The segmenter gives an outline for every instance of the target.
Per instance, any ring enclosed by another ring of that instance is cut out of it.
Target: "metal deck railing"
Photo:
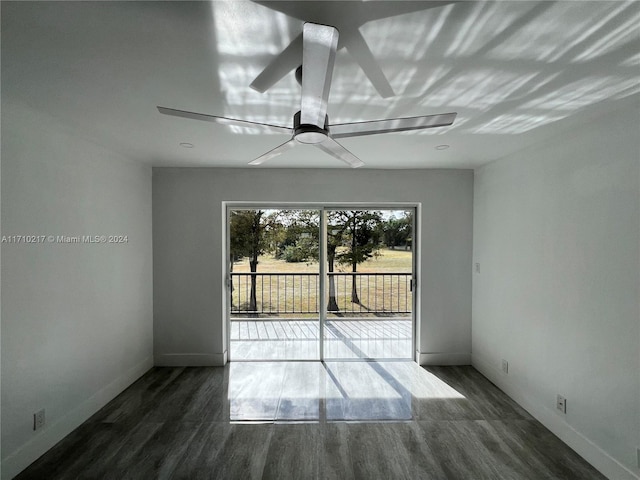
[[[267,316],[314,315],[319,314],[319,273],[266,273],[262,272],[250,273],[231,273],[231,315]],[[396,272],[372,273],[348,272],[333,272],[328,274],[327,288],[329,293],[328,303],[328,313],[336,315],[363,316],[410,316],[412,309],[412,273]]]

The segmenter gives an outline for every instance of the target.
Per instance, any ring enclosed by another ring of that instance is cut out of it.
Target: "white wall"
[[[476,171],[474,206],[474,262],[481,263],[481,273],[473,275],[473,333],[472,348],[474,365],[522,404],[577,451],[612,478],[619,479],[638,475],[636,449],[640,444],[640,149],[638,130],[640,111],[636,102],[627,108],[561,135],[544,146],[492,163]],[[566,417],[555,410],[556,393],[568,398]],[[501,358],[509,361],[509,374],[500,373]]]
[[[213,365],[222,363],[226,350],[223,328],[222,261],[223,222],[222,201],[321,202],[422,202],[421,266],[422,270],[419,350],[423,362],[454,363],[468,364],[470,360],[471,321],[471,270],[473,177],[472,171],[338,169],[332,170],[291,169],[220,169],[154,168],[153,173],[154,307],[154,349],[156,365]]]
[[[3,96],[2,113],[2,235],[129,235],[127,244],[2,244],[2,433],[2,479],[10,479],[152,366],[152,279],[151,168],[132,164],[112,153],[79,138],[50,118],[21,105],[10,104]],[[46,427],[38,432],[32,431],[32,413],[46,408]]]

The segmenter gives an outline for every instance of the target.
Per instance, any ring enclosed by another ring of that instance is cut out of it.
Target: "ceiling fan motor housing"
[[[311,124],[300,124],[301,114],[299,110],[294,116],[294,137],[298,142],[306,144],[316,144],[321,143],[329,136],[328,127],[328,117],[326,114],[325,117],[324,128]]]

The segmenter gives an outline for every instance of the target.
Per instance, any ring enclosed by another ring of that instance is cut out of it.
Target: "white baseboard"
[[[512,380],[489,362],[482,359],[476,355],[472,355],[472,365],[510,397],[520,405],[571,448],[609,479],[622,480],[639,480],[640,476],[629,469],[570,425],[552,409],[534,400],[533,395],[529,394],[525,389]]]
[[[471,365],[471,354],[467,353],[427,353],[417,352],[418,361],[419,365],[430,366],[444,366],[467,365]]]
[[[227,350],[226,352],[213,354],[195,353],[171,354],[161,354],[155,355],[154,362],[154,366],[177,367],[217,366],[224,366],[227,362]]]
[[[50,425],[45,427],[40,434],[35,436],[29,441],[2,459],[2,470],[1,479],[6,480],[12,479],[56,444],[123,391],[150,369],[153,365],[152,357],[148,358],[131,368],[119,377],[71,410],[67,414]]]

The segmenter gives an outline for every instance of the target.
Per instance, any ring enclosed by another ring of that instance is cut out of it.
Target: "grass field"
[[[357,271],[365,273],[404,272],[411,273],[412,251],[399,250],[381,249],[379,255],[369,260],[358,265]],[[294,273],[301,272],[316,273],[320,270],[317,262],[309,263],[288,263],[283,260],[279,260],[270,255],[259,257],[258,273]],[[233,269],[234,273],[239,273],[250,272],[248,259],[245,258],[240,262],[235,263]],[[341,272],[350,272],[352,267],[338,264],[336,271]]]
[[[407,316],[406,312],[411,310],[412,296],[409,285],[410,275],[390,275],[390,273],[411,273],[412,254],[410,251],[381,249],[379,255],[359,265],[356,272],[369,275],[356,275],[357,291],[360,303],[351,302],[352,277],[348,275],[335,275],[336,299],[341,314],[356,316]],[[278,275],[257,275],[256,284],[257,310],[263,312],[269,312],[264,315],[307,317],[306,312],[318,311],[318,271],[319,267],[317,263],[290,263],[267,256],[259,258],[258,273],[266,273]],[[234,308],[243,311],[248,311],[250,286],[250,275],[235,275],[232,301]],[[250,273],[248,261],[244,260],[234,265],[233,274]],[[351,266],[338,266],[335,272],[351,272]]]

